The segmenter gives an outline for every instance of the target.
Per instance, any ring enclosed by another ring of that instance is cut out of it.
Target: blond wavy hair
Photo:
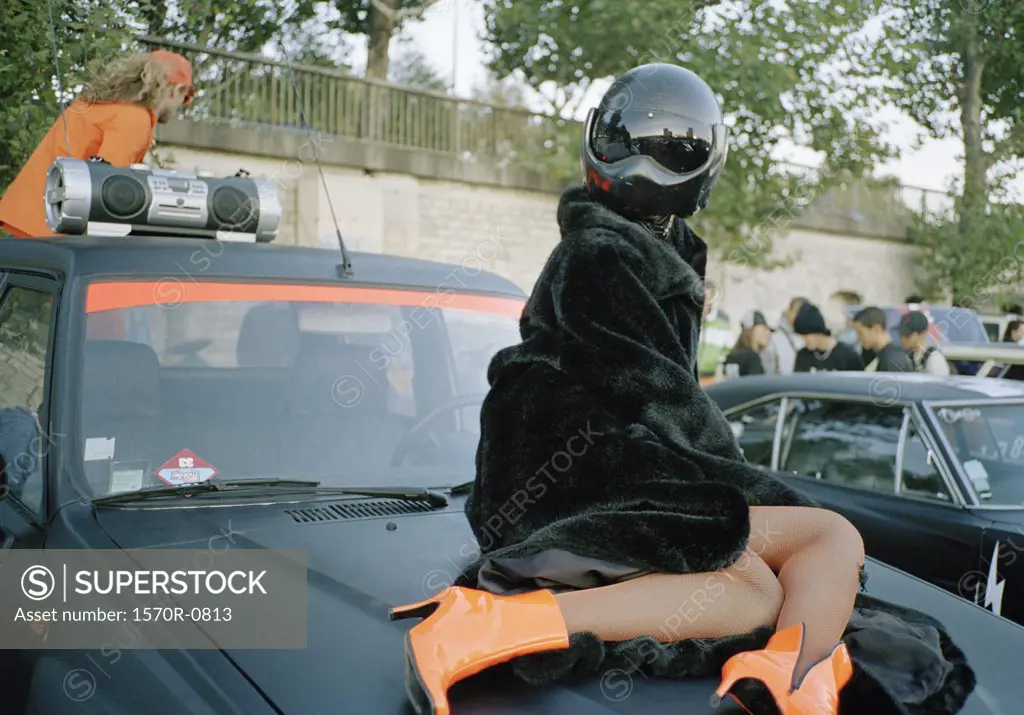
[[[165,94],[170,86],[165,65],[147,53],[134,55],[119,59],[107,65],[102,71],[95,74],[93,79],[80,94],[79,99],[89,104],[112,103],[135,103],[154,110]]]

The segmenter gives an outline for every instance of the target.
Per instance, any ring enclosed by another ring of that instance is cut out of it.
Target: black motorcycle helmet
[[[586,185],[590,195],[621,215],[639,221],[691,216],[707,206],[711,191],[724,166],[728,152],[727,132],[718,100],[709,86],[692,71],[672,64],[656,63],[639,66],[620,76],[604,95],[598,106],[590,110],[584,128],[581,156]]]

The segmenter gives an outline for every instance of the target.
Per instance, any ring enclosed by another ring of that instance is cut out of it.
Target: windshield
[[[89,488],[94,496],[219,479],[260,478],[315,479],[329,486],[451,485],[472,478],[482,396],[487,390],[486,370],[495,351],[517,341],[522,299],[331,286],[291,286],[198,282],[176,286],[175,300],[158,305],[162,287],[151,284],[102,283],[89,286],[80,433]]]
[[[997,404],[976,403],[964,405],[933,407],[939,427],[950,445],[965,475],[983,503],[1006,506],[1024,506],[1024,404]]]

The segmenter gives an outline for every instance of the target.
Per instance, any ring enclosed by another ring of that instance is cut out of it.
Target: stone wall
[[[452,165],[447,157],[408,158],[380,156],[368,149],[361,151],[328,137],[315,140],[323,151],[321,160],[331,202],[347,246],[353,250],[388,253],[463,264],[471,271],[478,266],[506,276],[529,292],[559,236],[555,218],[558,195],[555,187],[536,181],[536,191],[520,187],[531,185],[525,180]],[[757,306],[774,322],[792,295],[803,295],[820,304],[836,328],[842,322],[841,304],[852,296],[866,302],[897,303],[914,290],[909,268],[913,250],[903,242],[842,235],[796,227],[776,239],[776,255],[794,258],[789,268],[757,272],[715,262],[708,275],[720,288],[721,306],[736,323],[745,310]],[[253,175],[273,179],[281,192],[285,213],[278,243],[328,247],[337,245],[332,215],[317,166],[312,161],[311,141],[282,134],[276,143],[243,129],[216,134],[204,139],[179,128],[163,139],[159,154],[175,168],[185,171],[208,170],[219,176],[230,175],[242,167]],[[212,150],[210,146],[233,148],[233,152]]]
[[[818,305],[834,330],[845,326],[842,307],[850,303],[871,304],[898,304],[914,291],[910,273],[915,249],[905,244],[876,239],[854,238],[807,230],[793,229],[775,239],[774,256],[791,259],[788,266],[769,271],[751,270],[734,265],[714,261],[707,272],[713,288],[721,294],[721,306],[733,320],[738,320],[744,311],[756,307],[764,311],[770,322],[774,322],[794,296],[804,296]]]

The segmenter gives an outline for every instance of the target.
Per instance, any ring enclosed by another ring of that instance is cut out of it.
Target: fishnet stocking
[[[800,678],[817,662],[827,657],[844,633],[853,609],[860,582],[859,575],[865,557],[862,539],[856,528],[842,516],[829,510],[804,507],[756,507],[751,509],[751,527],[750,548],[759,554],[777,575],[785,595],[775,630],[783,630],[801,622],[805,627],[805,642],[795,669]]]
[[[802,507],[751,507],[751,532],[747,552],[734,564],[721,572],[698,574],[653,574],[605,587],[558,594],[556,598],[570,633],[590,631],[605,641],[622,641],[649,635],[666,643],[693,638],[739,635],[762,626],[774,624],[779,631],[801,622],[805,627],[805,643],[795,672],[800,675],[829,654],[842,635],[852,612],[864,556],[860,535],[848,521],[832,511]]]
[[[710,638],[742,634],[759,627],[775,623],[783,603],[783,590],[775,575],[760,557],[749,551],[732,566],[721,572],[688,574],[654,574],[604,587],[560,594],[556,596],[570,633],[588,631],[607,641],[623,641],[642,636],[652,636],[663,642],[703,637]]]

